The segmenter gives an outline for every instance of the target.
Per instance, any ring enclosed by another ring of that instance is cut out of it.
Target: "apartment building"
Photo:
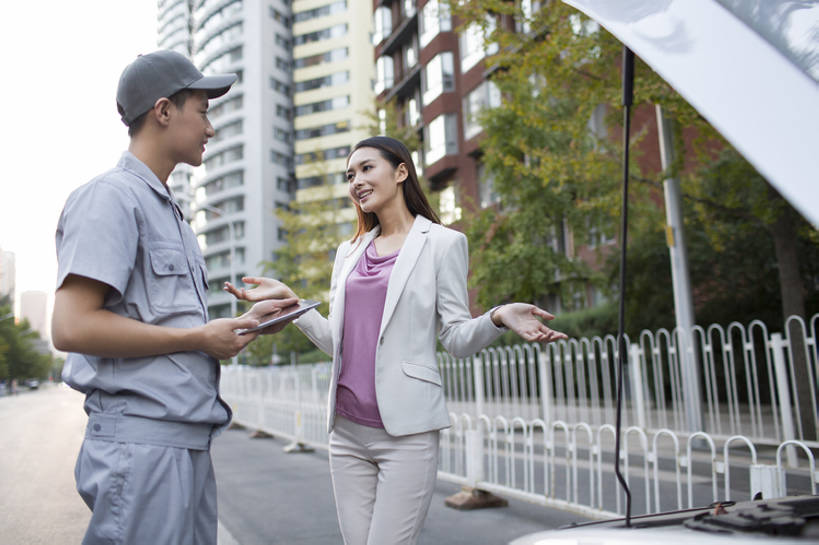
[[[294,152],[297,202],[334,201],[342,211],[333,216],[340,224],[341,232],[351,232],[355,214],[349,201],[345,178],[346,158],[355,143],[371,134],[368,128],[374,114],[374,97],[372,87],[374,78],[373,47],[371,43],[372,6],[369,0],[294,0],[293,5]]]

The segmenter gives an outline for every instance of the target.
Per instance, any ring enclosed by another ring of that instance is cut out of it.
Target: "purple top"
[[[378,256],[372,241],[346,280],[342,349],[342,362],[336,397],[336,414],[363,425],[383,428],[376,397],[375,386],[375,354],[385,302],[388,283],[398,252],[385,256]]]

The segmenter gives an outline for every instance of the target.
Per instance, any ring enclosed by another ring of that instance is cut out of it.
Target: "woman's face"
[[[396,168],[387,160],[383,157],[378,149],[369,147],[363,147],[354,151],[350,157],[346,174],[351,198],[361,207],[362,211],[376,213],[399,199],[403,202],[401,183],[407,178],[407,167],[402,163]]]

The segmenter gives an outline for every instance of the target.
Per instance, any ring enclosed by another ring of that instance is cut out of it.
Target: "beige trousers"
[[[337,415],[329,444],[331,475],[340,528],[346,545],[415,545],[422,527],[433,495],[437,472],[439,433],[435,431],[399,437],[390,436],[385,430],[361,425]]]

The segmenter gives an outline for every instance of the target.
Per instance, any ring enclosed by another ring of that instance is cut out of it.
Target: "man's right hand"
[[[211,320],[205,325],[201,327],[201,350],[205,352],[216,359],[223,360],[231,358],[240,352],[243,348],[257,337],[259,333],[251,333],[240,335],[236,331],[255,327],[259,322],[255,318],[247,317],[225,318]]]

